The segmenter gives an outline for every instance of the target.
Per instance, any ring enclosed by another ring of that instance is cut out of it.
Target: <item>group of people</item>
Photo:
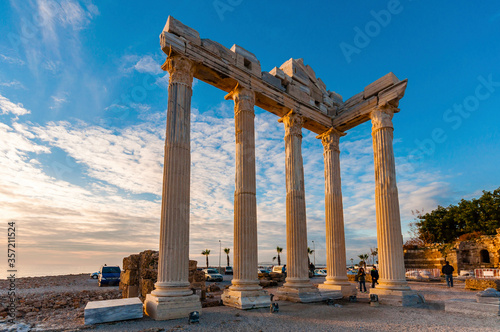
[[[359,283],[359,288],[360,292],[362,292],[366,293],[367,291],[365,281],[366,283],[366,274],[364,268],[361,267],[358,272],[357,275],[357,280]],[[370,272],[370,274],[372,282],[372,288],[375,288],[375,284],[378,284],[379,275],[378,271],[374,265],[372,269]]]

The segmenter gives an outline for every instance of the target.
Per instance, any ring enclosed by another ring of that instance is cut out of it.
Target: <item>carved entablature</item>
[[[389,128],[393,129],[393,125],[392,121],[393,115],[399,111],[399,109],[390,105],[385,107],[376,107],[370,114],[370,118],[372,122],[372,133],[373,133],[380,129],[385,128]]]
[[[330,129],[324,133],[317,136],[315,137],[321,140],[324,148],[324,152],[333,151],[335,151],[340,152],[339,145],[339,141],[340,137],[345,136],[346,134],[337,130],[333,128]]]
[[[304,123],[304,119],[299,113],[295,112],[292,110],[286,115],[278,120],[280,122],[284,123],[285,127],[285,138],[288,136],[297,136],[302,137],[302,128]]]
[[[178,55],[174,55],[168,57],[164,64],[162,65],[162,69],[169,72],[169,85],[176,83],[184,84],[190,87],[192,86],[193,78],[195,67],[194,63],[190,60],[182,56]]]
[[[301,59],[291,59],[267,72],[261,70],[260,62],[255,54],[235,44],[230,49],[213,40],[202,38],[196,30],[170,16],[160,36],[161,49],[173,60],[168,60],[162,68],[171,72],[170,82],[191,85],[192,76],[227,92],[232,91],[239,82],[243,83],[254,92],[255,105],[282,118],[292,110],[299,111],[304,120],[303,127],[317,134],[323,133],[332,127],[342,132],[346,131],[370,120],[370,114],[375,107],[398,107],[399,101],[404,95],[408,80],[399,80],[393,73],[389,73],[364,87],[363,91],[344,101],[341,95],[328,89],[325,83],[318,77],[313,69]],[[174,58],[180,59],[179,70]],[[190,65],[186,60],[193,61]]]

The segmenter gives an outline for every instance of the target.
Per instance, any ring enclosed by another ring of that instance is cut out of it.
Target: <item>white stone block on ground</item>
[[[480,316],[500,316],[500,304],[480,303],[477,302],[473,299],[452,299],[445,301],[445,311],[448,312],[460,313],[460,314]]]
[[[84,311],[85,325],[126,320],[141,318],[143,317],[143,304],[140,299],[136,297],[136,298],[117,299],[113,300],[95,301],[88,302]]]

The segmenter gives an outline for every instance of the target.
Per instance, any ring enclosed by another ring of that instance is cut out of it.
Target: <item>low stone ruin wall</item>
[[[263,288],[270,287],[278,286],[279,283],[283,283],[285,280],[285,275],[282,273],[272,272],[270,273],[259,273],[258,275],[260,282],[260,284]]]
[[[489,279],[471,278],[467,278],[465,284],[465,289],[476,290],[484,290],[488,288],[492,288],[497,290],[500,291],[500,279]]]
[[[147,250],[137,254],[131,255],[123,259],[123,270],[120,279],[120,288],[123,298],[138,297],[144,301],[147,294],[154,290],[154,285],[157,281],[158,265],[158,251]],[[201,271],[197,271],[197,261],[189,260],[189,280],[191,289],[196,290],[196,289],[205,290],[205,274]]]

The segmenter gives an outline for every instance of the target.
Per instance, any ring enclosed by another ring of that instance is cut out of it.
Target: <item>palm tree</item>
[[[229,259],[230,248],[224,248],[224,252],[226,253],[227,257],[227,266],[230,266],[230,257]]]
[[[207,250],[202,251],[202,253],[200,253],[206,257],[206,265],[208,269],[209,267],[209,261],[208,257],[210,253],[210,250],[206,249]]]
[[[311,250],[309,246],[307,249],[308,253],[308,265],[310,265],[310,259],[309,255],[312,255],[313,254],[315,250]]]
[[[364,265],[365,271],[366,269],[366,260],[368,259],[369,255],[367,254],[361,254],[363,255],[359,255],[357,256],[361,259],[360,264],[360,265]]]
[[[372,259],[372,265],[375,265],[375,258],[378,254],[378,248],[372,249],[370,248]]]
[[[281,260],[280,255],[282,252],[283,250],[284,249],[278,246],[277,247],[276,249],[278,254],[276,258],[276,256],[271,260],[275,261],[277,257],[278,262],[278,266],[282,265],[281,264]]]

